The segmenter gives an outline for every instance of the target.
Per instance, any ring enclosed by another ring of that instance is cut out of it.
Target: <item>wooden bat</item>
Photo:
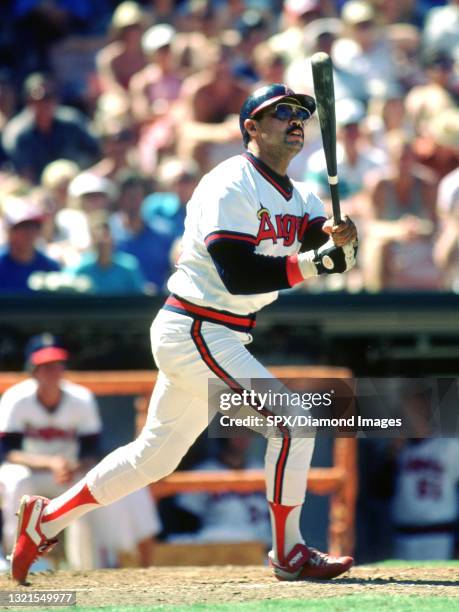
[[[336,147],[336,127],[334,87],[332,67],[332,62],[330,56],[323,52],[318,52],[313,55],[311,59],[313,80],[318,114],[327,168],[329,187],[331,196],[334,222],[337,225],[342,222],[341,216],[338,186]]]

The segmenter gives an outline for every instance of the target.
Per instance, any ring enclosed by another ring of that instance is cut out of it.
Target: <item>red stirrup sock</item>
[[[84,478],[57,498],[51,500],[44,511],[40,527],[44,535],[48,538],[53,538],[73,521],[99,506],[99,502],[94,498],[87,485]]]
[[[279,504],[273,502],[269,502],[273,539],[273,548],[275,559],[280,565],[284,564],[286,557],[295,544],[304,543],[300,529],[300,518],[302,505],[294,506],[287,506]]]

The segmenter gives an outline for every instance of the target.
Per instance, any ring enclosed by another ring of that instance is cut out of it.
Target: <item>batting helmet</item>
[[[245,146],[249,140],[249,135],[244,126],[245,119],[254,118],[259,112],[272,105],[282,100],[291,99],[307,109],[312,116],[316,108],[315,99],[308,95],[295,93],[284,84],[275,83],[261,87],[251,94],[244,102],[241,108],[239,118],[240,129],[242,134]]]

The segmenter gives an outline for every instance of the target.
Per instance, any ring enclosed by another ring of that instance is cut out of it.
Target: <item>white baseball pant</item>
[[[208,407],[208,379],[214,376],[224,379],[225,375],[236,381],[251,378],[273,378],[272,374],[253,357],[244,346],[252,339],[249,334],[235,331],[223,325],[196,319],[163,309],[157,315],[150,330],[154,358],[160,370],[151,399],[146,424],[139,437],[133,442],[111,453],[88,474],[87,483],[91,492],[100,503],[106,504],[137,488],[165,477],[174,470],[190,446],[206,427],[218,407]],[[268,500],[287,505],[300,505],[304,500],[306,483],[314,442],[313,438],[269,438],[265,461]]]

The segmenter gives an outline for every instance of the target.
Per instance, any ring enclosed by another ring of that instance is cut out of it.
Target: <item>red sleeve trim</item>
[[[297,284],[305,280],[304,279],[301,273],[298,262],[298,256],[297,254],[286,257],[286,270],[288,283],[292,287]]]
[[[316,224],[320,222],[324,223],[327,219],[324,217],[320,216],[309,220],[309,221],[308,225],[310,226]]]

